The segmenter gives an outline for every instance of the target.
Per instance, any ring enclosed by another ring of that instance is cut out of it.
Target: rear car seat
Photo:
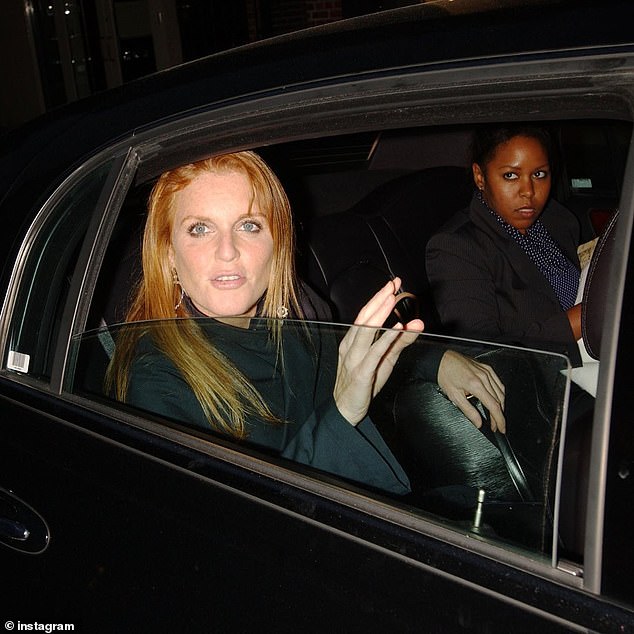
[[[343,212],[313,219],[305,228],[308,245],[307,282],[332,304],[334,320],[351,323],[365,303],[389,279],[398,275],[402,280],[403,289],[418,296],[421,315],[428,331],[437,329],[438,324],[425,271],[424,256],[427,241],[449,217],[469,203],[473,186],[467,169],[457,166],[440,166],[405,175],[381,185],[351,208]]]

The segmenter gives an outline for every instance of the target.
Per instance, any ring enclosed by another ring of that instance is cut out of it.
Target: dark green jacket
[[[281,356],[277,354],[265,321],[253,319],[248,329],[230,326],[209,319],[198,321],[205,333],[216,347],[241,370],[263,397],[274,415],[284,422],[273,424],[257,419],[248,420],[248,442],[275,450],[282,456],[357,482],[393,493],[404,494],[410,491],[408,478],[370,419],[366,418],[355,427],[348,423],[337,410],[333,397],[338,355],[337,343],[331,329],[311,324],[310,337],[302,322],[286,321],[282,329]],[[211,429],[195,396],[174,365],[155,345],[150,334],[145,334],[139,342],[136,358],[131,367],[129,388],[126,402],[177,421]]]

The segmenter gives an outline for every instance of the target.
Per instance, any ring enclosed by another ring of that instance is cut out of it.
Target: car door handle
[[[4,517],[0,517],[0,539],[7,539],[19,541],[25,541],[29,538],[30,532],[22,523],[12,519]]]
[[[48,546],[50,538],[49,526],[40,514],[10,491],[0,488],[0,544],[21,552],[32,554],[42,553]]]

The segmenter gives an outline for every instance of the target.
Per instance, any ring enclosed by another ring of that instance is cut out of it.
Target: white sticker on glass
[[[21,353],[11,350],[8,352],[7,365],[8,369],[17,371],[25,373],[28,373],[30,361],[30,356],[27,354]]]
[[[572,187],[576,189],[592,189],[592,182],[591,178],[572,178],[571,183]]]

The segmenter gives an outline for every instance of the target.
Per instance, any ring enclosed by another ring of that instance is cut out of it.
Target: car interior
[[[455,213],[467,205],[474,190],[468,156],[472,126],[458,125],[364,132],[291,142],[255,148],[278,174],[292,202],[298,239],[297,266],[302,280],[330,306],[333,323],[350,324],[369,297],[390,278],[401,276],[404,290],[414,295],[398,307],[405,321],[417,314],[425,321],[425,332],[444,339],[425,273],[425,246],[430,237]],[[497,492],[487,511],[498,537],[546,553],[551,536],[565,385],[558,357],[482,345],[478,354],[495,368],[507,386],[507,418],[522,418],[523,432],[504,435],[478,430],[433,385],[410,382],[387,390],[373,407],[381,431],[412,479],[416,496],[412,503],[418,508],[461,523],[472,517],[478,501],[455,486],[484,487]],[[583,339],[592,357],[599,359],[599,345],[613,231],[632,125],[621,121],[595,119],[544,122],[555,142],[553,196],[578,216],[583,243],[598,238],[584,295]],[[92,332],[109,332],[124,319],[130,296],[140,272],[140,254],[146,202],[158,169],[140,170],[123,203],[100,272],[76,366],[73,392],[103,399],[103,378],[112,342],[86,346]],[[565,556],[578,562],[583,551],[585,498],[592,414],[567,428],[563,458],[558,543]]]

